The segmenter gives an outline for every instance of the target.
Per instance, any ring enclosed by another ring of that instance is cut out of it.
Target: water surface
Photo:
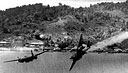
[[[50,53],[45,53],[39,56],[38,55],[38,59],[33,61],[34,62],[26,63],[16,63],[18,62],[3,63],[3,61],[7,60],[14,59],[19,56],[20,57],[26,56],[30,56],[31,55],[28,51],[28,53],[20,52],[0,52],[0,73],[128,73],[128,55],[126,54],[88,54],[83,56],[83,58],[76,63],[73,68],[72,71],[69,71],[69,68],[71,64],[71,60],[69,60],[69,59],[72,54],[70,53],[56,53],[58,52]]]

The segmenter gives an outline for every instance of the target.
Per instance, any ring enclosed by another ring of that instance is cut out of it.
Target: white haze
[[[0,10],[4,10],[9,8],[13,8],[13,7],[25,5],[39,3],[43,3],[44,5],[48,5],[49,4],[51,6],[57,6],[59,2],[60,3],[64,4],[77,8],[81,6],[82,7],[86,7],[84,6],[89,7],[91,3],[92,5],[97,3],[106,2],[115,2],[113,3],[119,2],[123,2],[127,0],[2,0],[0,3]]]

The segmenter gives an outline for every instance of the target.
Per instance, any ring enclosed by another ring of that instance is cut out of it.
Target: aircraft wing
[[[80,37],[77,47],[77,48],[81,46],[82,46],[83,42],[83,35],[81,33]]]
[[[46,52],[48,51],[44,51],[42,52],[41,52],[35,55],[36,56],[37,56]]]
[[[75,61],[77,60],[73,61],[69,70],[70,72],[71,70],[75,64],[77,62]]]
[[[4,62],[4,63],[9,62],[18,61],[18,59],[13,60],[5,61]]]

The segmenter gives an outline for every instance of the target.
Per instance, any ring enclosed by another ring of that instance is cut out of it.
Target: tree
[[[62,3],[59,3],[59,6],[62,6]]]

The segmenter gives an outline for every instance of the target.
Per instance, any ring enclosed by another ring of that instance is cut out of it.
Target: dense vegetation
[[[127,23],[128,17],[128,1],[120,3],[103,3],[92,5],[89,7],[81,8],[83,7],[75,8],[59,3],[59,6],[56,6],[50,7],[50,5],[44,6],[43,4],[39,3],[38,4],[26,5],[18,7],[7,9],[4,11],[1,10],[0,13],[0,40],[4,39],[2,38],[7,38],[13,36],[19,36],[19,35],[23,36],[28,39],[32,39],[35,37],[33,37],[36,31],[39,31],[39,33],[49,33],[53,34],[55,33],[60,34],[60,32],[67,32],[68,34],[69,35],[73,37],[77,36],[81,33],[83,33],[85,36],[85,40],[86,38],[91,40],[100,41],[103,39],[110,37],[115,32],[127,30],[128,26],[128,21]]]

